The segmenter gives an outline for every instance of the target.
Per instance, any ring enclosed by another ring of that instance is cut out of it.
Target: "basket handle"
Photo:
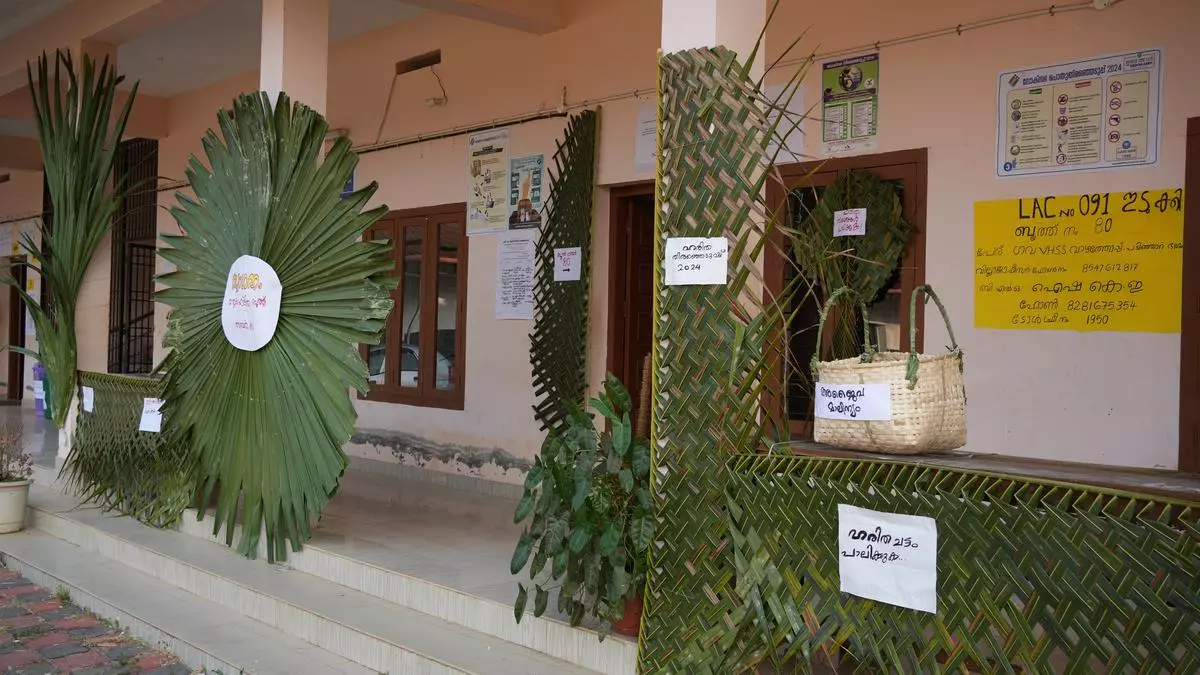
[[[823,332],[829,311],[844,295],[849,299],[854,299],[856,293],[848,286],[842,286],[835,290],[830,296],[820,311],[816,337],[816,347],[810,365],[814,381],[819,380],[818,367],[821,353]],[[874,354],[874,350],[870,341],[870,332],[867,305],[859,299],[858,304],[863,317],[863,329],[864,349],[863,360],[867,362],[871,361]]]
[[[917,339],[917,319],[918,297],[923,292],[926,297],[926,302],[932,298],[940,312],[946,326],[951,342],[951,352],[958,349],[956,341],[948,314],[943,304],[930,285],[924,284],[915,288],[911,293],[909,322],[910,330],[910,348],[906,372],[907,388],[911,390],[915,388],[918,376],[919,361],[916,343]]]

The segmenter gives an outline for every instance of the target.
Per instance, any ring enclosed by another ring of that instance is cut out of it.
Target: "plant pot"
[[[613,631],[626,636],[637,637],[639,633],[643,608],[643,600],[641,596],[636,596],[626,602],[624,613],[621,619],[613,625]]]
[[[30,479],[17,481],[0,482],[0,534],[14,533],[24,529],[29,488],[32,482]]]

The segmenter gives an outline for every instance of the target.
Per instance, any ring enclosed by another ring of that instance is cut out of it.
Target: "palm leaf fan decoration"
[[[45,367],[51,384],[48,395],[54,423],[60,428],[65,427],[77,386],[76,306],[87,267],[101,242],[128,186],[111,182],[117,152],[137,92],[135,83],[121,109],[113,116],[117,87],[125,80],[109,66],[107,59],[97,68],[95,61],[84,54],[80,74],[69,52],[59,51],[52,58],[44,54],[37,60],[36,75],[33,66],[27,64],[27,75],[53,215],[53,228],[39,222],[40,241],[24,233],[21,244],[29,260],[24,264],[39,274],[48,292],[49,302],[44,305],[11,277],[2,280],[19,291],[34,322],[39,348],[37,353],[18,347],[9,348],[39,360]]]
[[[195,198],[177,194],[179,205],[171,210],[183,234],[163,237],[172,246],[161,253],[179,269],[160,278],[168,288],[157,297],[171,308],[168,342],[173,349],[164,364],[168,381],[164,394],[165,431],[190,447],[189,469],[201,491],[201,517],[216,497],[214,535],[223,528],[230,546],[240,517],[239,554],[255,558],[263,531],[270,561],[285,559],[287,541],[297,551],[311,535],[311,526],[335,492],[348,461],[342,449],[354,430],[356,414],[347,391],[367,392],[367,370],[356,345],[377,342],[392,306],[391,243],[361,241],[363,233],[387,211],[386,207],[362,211],[378,186],[374,183],[342,199],[339,193],[358,162],[347,139],[339,139],[321,161],[327,123],[319,114],[281,94],[274,106],[264,92],[236,98],[232,111],[218,112],[219,133],[209,130],[202,141],[208,167],[192,156],[187,173]],[[234,262],[244,256],[260,258],[277,274],[281,295],[277,328],[272,338],[254,352],[238,349],[225,337],[221,313]]]

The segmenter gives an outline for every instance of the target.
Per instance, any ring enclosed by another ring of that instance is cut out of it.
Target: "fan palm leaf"
[[[190,447],[190,472],[202,492],[202,510],[216,498],[215,535],[223,528],[230,546],[240,517],[239,553],[255,558],[265,528],[268,559],[284,559],[288,541],[295,551],[311,536],[311,525],[334,494],[348,461],[342,449],[354,430],[356,414],[347,391],[367,392],[367,370],[356,345],[377,342],[392,306],[391,243],[361,241],[363,233],[387,211],[386,206],[362,211],[378,186],[374,183],[342,199],[339,193],[358,162],[347,139],[339,139],[323,160],[320,156],[328,126],[319,114],[281,94],[274,106],[264,93],[239,96],[231,111],[218,112],[219,132],[209,130],[202,142],[208,167],[192,156],[187,173],[195,198],[178,195],[179,205],[171,210],[183,234],[163,237],[171,247],[161,252],[178,270],[159,278],[168,288],[157,295],[171,310],[164,410],[167,431]],[[230,266],[245,254],[262,259],[276,271],[283,289],[277,330],[272,340],[257,351],[241,351],[224,338],[221,313]]]

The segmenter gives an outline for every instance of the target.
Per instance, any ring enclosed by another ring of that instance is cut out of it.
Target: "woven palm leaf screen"
[[[376,189],[375,182],[343,199],[339,195],[357,162],[347,139],[339,139],[322,158],[327,123],[319,114],[281,94],[274,104],[264,92],[236,98],[232,111],[219,111],[217,131],[209,131],[202,140],[207,165],[194,156],[186,173],[195,196],[177,195],[179,206],[171,210],[183,234],[163,238],[171,246],[161,252],[178,270],[159,278],[168,288],[158,298],[171,308],[169,336],[174,348],[165,362],[164,427],[171,440],[189,447],[189,472],[201,492],[201,515],[215,497],[215,533],[223,529],[231,546],[239,519],[242,530],[236,550],[250,558],[258,555],[263,531],[269,561],[284,559],[288,542],[295,551],[311,536],[311,527],[335,491],[348,462],[342,448],[353,432],[356,415],[347,391],[367,392],[367,370],[356,345],[377,343],[392,305],[391,243],[362,241],[362,234],[386,212],[386,207],[362,210]]]

